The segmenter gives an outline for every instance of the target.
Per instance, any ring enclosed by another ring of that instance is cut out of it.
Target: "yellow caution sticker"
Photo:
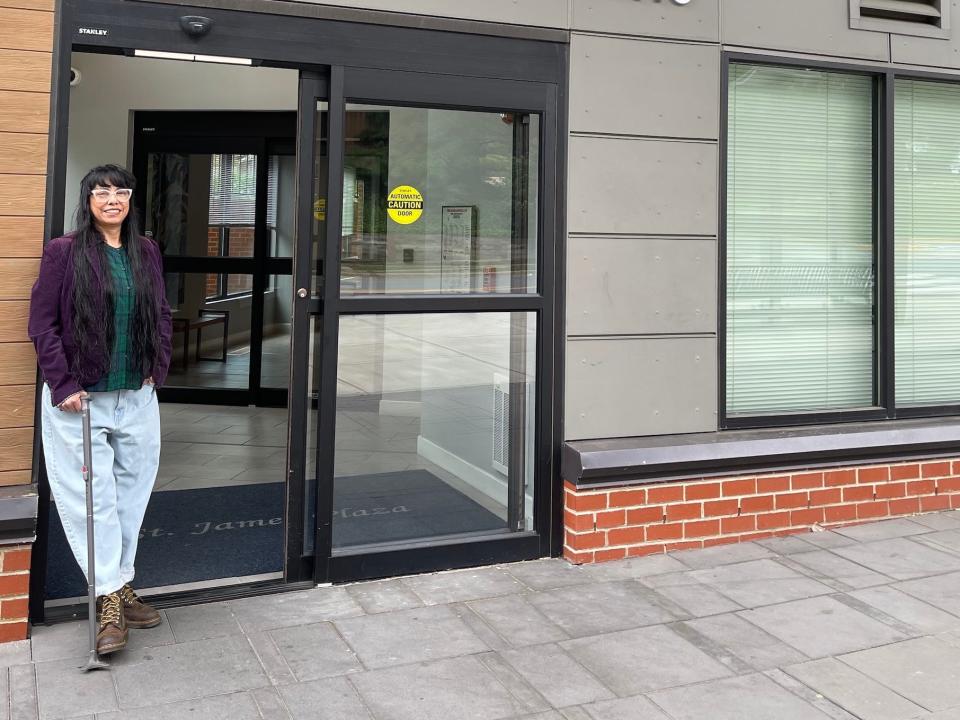
[[[423,196],[416,188],[406,185],[402,185],[395,188],[389,193],[387,201],[387,209],[389,217],[396,223],[405,225],[414,223],[421,217],[423,210]]]
[[[326,220],[326,198],[321,197],[315,200],[313,207],[313,212],[315,220],[321,222]]]

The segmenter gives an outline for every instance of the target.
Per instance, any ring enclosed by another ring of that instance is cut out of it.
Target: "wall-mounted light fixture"
[[[133,52],[134,56],[140,57],[175,60],[194,62],[205,62],[238,65],[253,65],[252,59],[223,56],[219,56],[203,55],[149,50],[135,49]]]

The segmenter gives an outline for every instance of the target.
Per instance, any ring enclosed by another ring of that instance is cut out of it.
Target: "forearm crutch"
[[[83,444],[83,462],[82,471],[85,488],[86,509],[87,560],[88,598],[89,649],[88,661],[83,668],[84,672],[99,669],[109,669],[109,664],[101,660],[97,652],[97,626],[95,564],[94,517],[91,423],[88,397],[81,397],[81,408]]]

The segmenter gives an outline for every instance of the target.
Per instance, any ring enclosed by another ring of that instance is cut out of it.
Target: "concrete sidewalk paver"
[[[540,644],[570,639],[569,635],[558,625],[550,620],[530,603],[525,596],[510,596],[470,602],[468,606],[475,613],[510,646],[517,647]]]
[[[372,669],[479,653],[490,649],[457,615],[450,606],[440,605],[341,620],[335,623],[344,640],[352,646],[366,667]],[[293,634],[303,628],[292,628]]]
[[[131,631],[130,647],[112,659],[112,672],[85,675],[78,670],[86,658],[86,624],[82,622],[35,628],[32,641],[0,649],[0,720],[154,720],[185,717],[240,720],[587,720],[818,720],[960,720],[960,511],[946,512],[749,543],[579,567],[554,559],[352,584],[165,610],[165,623],[157,629]]]
[[[938,711],[960,707],[960,648],[954,647],[935,637],[925,637],[841,656],[840,660],[891,689],[895,692],[930,711]]]
[[[849,597],[856,599],[915,629],[918,634],[937,633],[953,629],[960,628],[960,618],[936,607],[931,604],[899,590],[896,586],[884,586],[859,590],[848,593]]]
[[[725,614],[717,616],[692,620],[681,623],[725,649],[728,653],[757,670],[767,670],[807,660],[805,655],[798,650],[789,646],[769,633],[734,614]]]
[[[754,674],[651,693],[650,698],[676,720],[741,720],[745,717],[766,718],[781,720],[828,720],[828,716],[795,695],[784,689],[762,674]]]
[[[766,558],[746,562],[693,571],[690,575],[700,582],[709,585],[745,608],[749,608],[780,603],[833,592],[832,588],[799,573],[770,558]]]
[[[525,714],[527,710],[473,655],[411,665],[375,670],[349,678],[376,719],[407,720],[493,720]]]
[[[909,720],[926,714],[924,709],[835,658],[826,658],[784,668],[786,672],[863,720]]]
[[[726,676],[731,673],[725,667],[666,626],[659,625],[563,642],[559,645],[586,667],[602,682],[621,696],[641,694],[652,690],[697,682]]]
[[[583,637],[672,621],[678,618],[662,606],[652,601],[653,594],[650,589],[633,580],[593,583],[536,593],[529,596],[531,604],[572,637]]]
[[[834,549],[837,554],[859,564],[898,580],[907,580],[930,575],[960,570],[960,556],[950,554],[948,550],[936,550],[907,538],[896,538],[847,546]]]
[[[882,645],[906,639],[906,634],[853,609],[831,597],[817,597],[739,612],[739,616],[814,659]]]

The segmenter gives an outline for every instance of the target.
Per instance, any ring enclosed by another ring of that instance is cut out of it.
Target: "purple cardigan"
[[[28,326],[28,333],[35,346],[43,379],[50,386],[52,403],[56,405],[101,378],[90,376],[90,369],[99,366],[96,358],[78,357],[79,350],[73,340],[73,297],[74,279],[72,249],[73,235],[66,235],[49,241],[44,249],[38,278],[32,289]],[[154,274],[157,303],[160,309],[159,318],[160,350],[152,372],[156,386],[163,385],[170,365],[172,328],[171,312],[165,296],[161,254],[156,244],[150,238],[143,238],[145,250],[145,267]],[[99,254],[91,250],[91,262],[97,282],[103,283],[103,273],[99,260]]]

